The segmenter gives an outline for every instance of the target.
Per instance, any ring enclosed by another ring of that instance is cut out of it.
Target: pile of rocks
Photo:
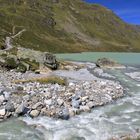
[[[31,117],[44,116],[55,117],[53,118],[69,119],[69,117],[79,114],[82,112],[90,112],[93,107],[100,106],[104,105],[111,102],[116,99],[121,97],[124,95],[123,88],[118,82],[115,82],[107,80],[95,80],[91,81],[79,81],[69,82],[68,85],[64,86],[56,84],[41,84],[36,82],[32,83],[27,83],[15,84],[7,81],[7,85],[1,81],[0,84],[1,89],[0,94],[0,120],[4,120],[12,116],[16,116],[27,115]]]

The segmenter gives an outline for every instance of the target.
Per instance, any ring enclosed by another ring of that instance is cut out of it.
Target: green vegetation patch
[[[16,83],[25,83],[34,82],[38,82],[42,84],[49,84],[49,83],[53,84],[66,85],[67,83],[66,79],[59,77],[53,76],[51,77],[46,77],[40,78],[36,78],[25,80],[18,80],[13,82]]]

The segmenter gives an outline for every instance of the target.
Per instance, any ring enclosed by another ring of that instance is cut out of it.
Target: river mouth
[[[110,104],[100,107],[94,108],[91,113],[83,113],[80,115],[74,117],[67,121],[63,120],[56,120],[46,117],[40,117],[35,119],[27,118],[29,117],[24,118],[20,118],[15,120],[10,120],[4,123],[0,123],[0,140],[19,140],[19,136],[21,140],[32,140],[30,139],[37,140],[94,140],[107,140],[114,136],[120,136],[125,134],[132,133],[136,132],[136,130],[140,129],[140,92],[140,82],[135,79],[131,79],[133,78],[125,74],[127,73],[140,72],[140,67],[133,67],[123,70],[113,70],[107,72],[116,77],[117,80],[121,82],[121,83],[126,89],[126,96]],[[25,125],[22,121],[26,122]]]

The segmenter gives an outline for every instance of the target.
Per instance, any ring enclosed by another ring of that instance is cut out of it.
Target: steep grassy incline
[[[0,0],[0,46],[2,49],[5,45],[5,38],[8,36],[12,36],[25,28],[26,31],[19,36],[13,39],[13,45],[42,51],[59,52],[71,52],[94,51],[140,51],[140,32],[139,27],[129,25],[125,23],[110,10],[106,8],[96,4],[88,4],[80,0]]]

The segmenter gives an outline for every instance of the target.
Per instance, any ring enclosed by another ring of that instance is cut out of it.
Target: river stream
[[[56,120],[49,118],[45,117],[41,117],[34,119],[28,118],[28,117],[11,120],[0,124],[0,140],[106,140],[114,136],[118,136],[130,133],[136,132],[136,130],[140,129],[140,82],[136,79],[130,78],[128,73],[131,73],[131,75],[135,72],[140,73],[140,68],[134,68],[130,67],[124,70],[114,70],[106,71],[116,77],[117,80],[121,82],[121,83],[125,88],[125,95],[123,98],[119,99],[111,104],[106,105],[101,107],[94,108],[91,113],[84,113],[78,116],[76,116],[67,121],[65,120]],[[27,123],[23,123],[23,121],[26,122]],[[33,127],[36,126],[36,130],[35,127]]]

